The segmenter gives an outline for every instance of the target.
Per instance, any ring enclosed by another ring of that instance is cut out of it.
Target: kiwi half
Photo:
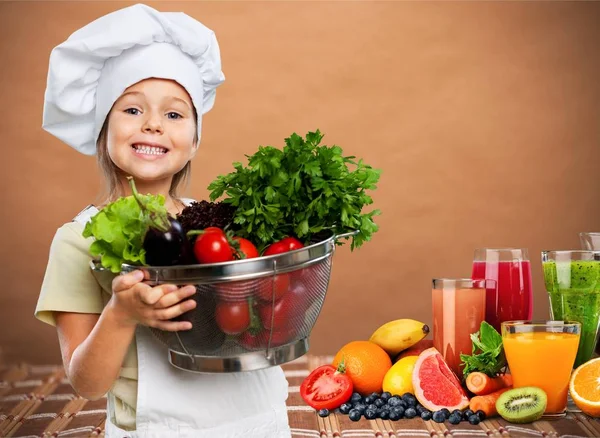
[[[535,387],[521,387],[509,390],[500,395],[496,403],[496,409],[503,419],[512,423],[530,423],[540,418],[543,414],[547,405],[547,395],[542,389]]]

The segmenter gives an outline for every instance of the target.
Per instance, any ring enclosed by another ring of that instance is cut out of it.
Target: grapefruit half
[[[412,379],[415,396],[424,407],[432,411],[436,411],[445,408],[451,411],[455,409],[463,410],[469,406],[469,401],[457,377],[449,367],[438,350],[432,347],[425,350],[420,354],[414,367]]]

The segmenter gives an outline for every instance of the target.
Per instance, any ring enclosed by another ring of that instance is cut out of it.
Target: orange
[[[571,396],[577,407],[589,416],[600,417],[600,357],[589,361],[579,366],[573,373],[571,377],[569,388]]]
[[[388,370],[391,368],[392,364],[390,357],[381,347],[374,343],[369,341],[354,341],[347,344],[340,349],[334,358],[333,362],[333,366],[337,368],[343,359],[345,365],[346,373],[352,380],[355,391],[363,395],[369,395],[374,392],[381,392],[383,380]]]

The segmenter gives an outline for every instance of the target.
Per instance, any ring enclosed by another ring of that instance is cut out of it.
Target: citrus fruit
[[[355,391],[363,395],[367,395],[376,392],[381,392],[383,379],[392,365],[390,357],[383,349],[373,342],[367,341],[353,341],[343,346],[335,356],[332,365],[337,369],[343,359],[346,373],[352,380]]]
[[[469,406],[469,401],[458,379],[449,367],[437,349],[432,347],[423,351],[419,356],[414,368],[412,377],[415,396],[424,407],[432,411],[436,411],[445,408],[451,411],[457,409],[461,410]]]
[[[595,417],[600,417],[600,357],[589,361],[579,366],[573,373],[571,377],[569,388],[571,396],[577,407],[582,410],[585,414]]]
[[[383,382],[383,391],[389,392],[393,395],[402,395],[406,393],[414,394],[414,391],[412,381],[412,377],[414,366],[419,356],[407,356],[394,364],[385,375]]]
[[[433,347],[433,341],[429,339],[423,339],[413,346],[403,351],[395,358],[395,362],[396,362],[405,357],[410,356],[419,356],[421,352],[429,348]]]

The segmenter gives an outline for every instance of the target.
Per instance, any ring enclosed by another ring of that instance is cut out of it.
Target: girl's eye
[[[182,117],[181,115],[175,112],[169,112],[167,115],[169,119],[178,119]]]
[[[127,113],[133,115],[139,115],[141,113],[138,109],[134,108],[129,108],[124,111]]]

